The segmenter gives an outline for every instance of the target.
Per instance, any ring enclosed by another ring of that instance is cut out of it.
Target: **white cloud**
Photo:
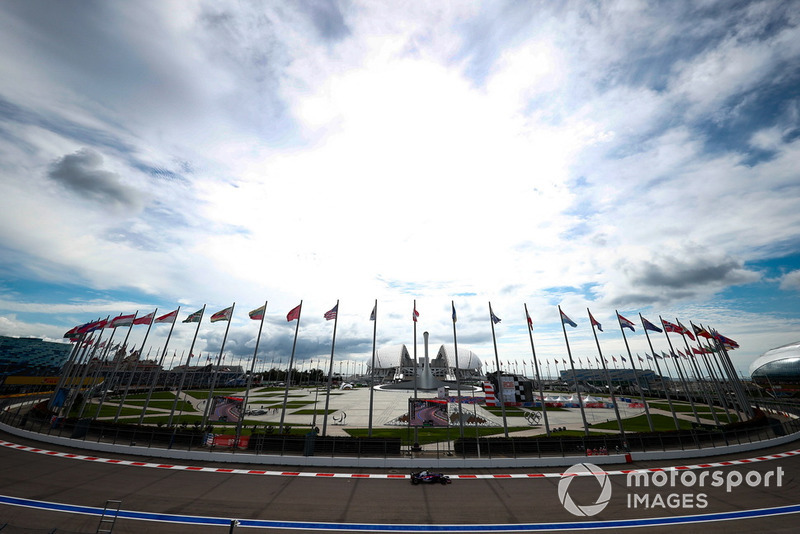
[[[780,284],[780,288],[785,290],[789,290],[800,291],[800,270],[795,270],[785,274],[781,279]]]

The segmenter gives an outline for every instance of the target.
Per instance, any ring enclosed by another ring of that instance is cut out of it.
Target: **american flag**
[[[338,302],[332,309],[328,311],[324,314],[324,318],[327,320],[331,320],[336,319],[338,311]]]

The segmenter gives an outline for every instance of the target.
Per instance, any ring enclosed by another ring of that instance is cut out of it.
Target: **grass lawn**
[[[171,410],[175,400],[164,400],[152,401],[152,399],[147,408],[157,408]],[[191,412],[196,411],[190,403],[181,400],[177,404],[176,411],[182,410]],[[144,406],[145,402],[144,400],[131,401],[127,400],[125,405]]]
[[[325,415],[325,410],[323,409],[318,410],[308,409],[298,410],[290,413],[293,415]],[[332,409],[327,411],[328,415],[335,412],[338,410]]]
[[[452,426],[448,428],[432,428],[428,427],[418,428],[418,443],[423,444],[450,441],[457,439],[459,435],[459,426]],[[373,428],[371,437],[392,438],[401,438],[403,445],[411,445],[414,433],[413,427],[395,427],[393,428]],[[502,427],[478,427],[477,432],[481,437],[500,434],[504,432]],[[368,428],[350,428],[345,430],[351,437],[368,437]],[[476,428],[464,426],[465,438],[474,438],[476,434]],[[509,427],[509,432],[526,430],[531,427]]]
[[[152,392],[151,400],[162,399],[174,399],[174,393],[167,391]],[[146,400],[148,394],[144,393],[139,394],[128,395],[127,400],[132,400],[130,399],[138,400],[136,399]]]
[[[635,417],[622,420],[624,430],[630,432],[650,432],[646,415],[643,414]],[[675,430],[675,426],[673,417],[659,414],[651,414],[651,417],[655,431],[666,431]],[[616,420],[590,425],[591,428],[596,428],[614,430],[619,428]],[[678,422],[681,429],[692,429],[692,423],[678,418]]]

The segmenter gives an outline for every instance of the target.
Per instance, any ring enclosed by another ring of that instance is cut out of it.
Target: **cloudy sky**
[[[781,2],[364,2],[346,1],[248,2],[137,2],[41,1],[0,3],[0,334],[58,339],[74,325],[111,314],[167,312],[181,305],[181,318],[206,304],[210,313],[236,303],[226,350],[232,357],[252,355],[258,326],[246,312],[269,301],[259,357],[287,361],[296,323],[286,322],[286,313],[303,300],[297,358],[329,358],[333,323],[321,317],[340,299],[336,358],[363,361],[371,356],[373,325],[368,318],[377,298],[377,346],[413,343],[413,300],[433,344],[452,343],[451,300],[458,311],[458,342],[487,362],[494,359],[488,304],[502,320],[496,327],[500,360],[531,361],[524,306],[531,311],[537,354],[543,360],[566,355],[557,305],[579,324],[569,331],[574,357],[596,356],[586,308],[605,326],[600,345],[607,356],[625,352],[614,310],[638,322],[638,315],[711,325],[742,345],[731,357],[741,372],[762,352],[800,337],[800,2]],[[195,352],[218,353],[226,326],[203,320]],[[188,351],[194,326],[178,323],[170,348]],[[629,336],[632,352],[649,352],[641,327]],[[147,345],[163,344],[168,327],[154,326]],[[135,327],[129,343],[141,343],[146,327]],[[668,349],[664,335],[653,337],[656,350]]]

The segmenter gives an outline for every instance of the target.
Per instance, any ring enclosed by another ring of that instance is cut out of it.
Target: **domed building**
[[[800,396],[800,342],[796,342],[772,349],[766,352],[752,363],[749,368],[752,379],[756,384],[775,396],[791,396],[796,397]]]
[[[430,366],[433,376],[442,380],[455,380],[457,373],[459,380],[469,380],[478,379],[483,376],[482,363],[476,354],[468,348],[459,347],[458,354],[458,367],[456,367],[455,349],[453,345],[440,345],[435,357],[430,357]],[[382,382],[390,382],[413,379],[414,373],[414,358],[405,344],[377,348],[375,359],[375,373],[376,379]],[[422,368],[424,354],[417,352],[418,368]],[[367,375],[371,374],[371,361],[367,360]]]

